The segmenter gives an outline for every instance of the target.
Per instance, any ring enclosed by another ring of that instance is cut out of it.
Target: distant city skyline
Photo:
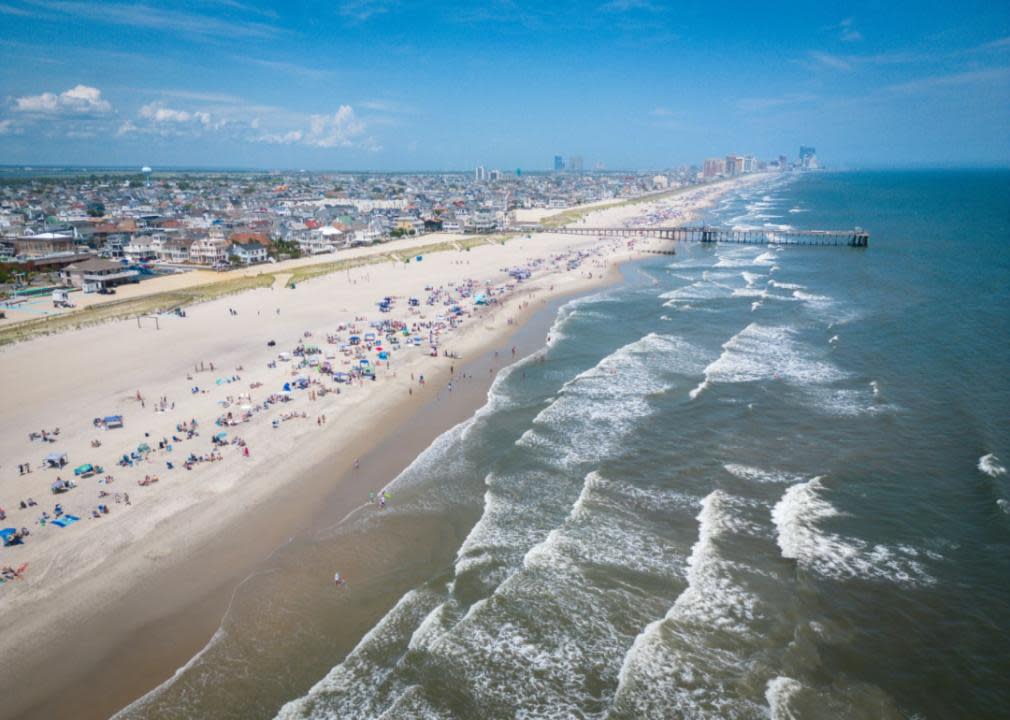
[[[559,170],[557,166],[640,170],[698,165],[735,151],[770,161],[785,153],[793,161],[800,143],[818,148],[817,160],[834,167],[1010,165],[1010,15],[1000,3],[848,4],[844,10],[791,2],[757,9],[746,3],[668,5],[654,0],[603,0],[599,3],[461,2],[408,3],[395,0],[342,0],[273,7],[257,0],[191,0],[147,6],[113,2],[2,0],[0,9],[0,164],[83,165],[389,171]]]

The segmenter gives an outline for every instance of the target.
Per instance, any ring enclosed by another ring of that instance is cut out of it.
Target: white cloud
[[[819,98],[815,95],[804,93],[795,93],[777,97],[767,97],[743,98],[737,101],[736,105],[739,110],[746,112],[754,112],[767,110],[787,105],[792,105],[806,103],[814,101]]]
[[[385,14],[389,12],[397,3],[393,0],[346,0],[338,6],[339,14],[354,21],[363,22],[374,16]]]
[[[24,96],[16,98],[14,109],[19,112],[53,114],[61,113],[98,114],[110,112],[112,108],[111,103],[101,98],[101,91],[96,88],[80,84],[58,95],[48,92],[33,96]]]
[[[1008,36],[986,43],[980,47],[983,49],[994,49],[1005,48],[1010,47],[1010,36]]]
[[[974,85],[994,84],[998,88],[1005,88],[1007,83],[1010,79],[1010,67],[995,67],[986,69],[969,71],[944,75],[927,76],[907,82],[891,85],[885,88],[885,91],[896,93],[913,93],[933,90],[935,89]]]
[[[121,124],[116,133],[116,136],[123,136],[132,133],[136,132],[140,129],[134,124],[128,120]]]
[[[178,110],[166,107],[158,103],[151,103],[141,107],[139,111],[139,116],[157,123],[187,123],[193,118],[193,114],[184,110]]]
[[[835,69],[848,71],[852,69],[851,63],[845,58],[835,55],[818,51],[813,51],[808,54],[815,61],[825,66]]]
[[[217,36],[231,40],[235,38],[272,38],[282,31],[272,24],[214,17],[207,15],[161,8],[158,3],[152,5],[138,4],[84,2],[77,0],[50,0],[44,4],[36,1],[44,10],[40,16],[47,19],[54,17],[51,13],[58,13],[110,24],[150,29],[170,33],[181,33],[201,37]]]
[[[0,135],[8,134],[11,130],[12,120],[4,120],[0,122]]]
[[[370,136],[364,135],[369,123],[357,116],[354,109],[349,105],[342,105],[332,114],[316,114],[307,116],[291,114],[280,122],[281,118],[275,117],[267,120],[268,128],[249,139],[256,142],[275,144],[299,144],[323,148],[352,147],[372,151],[380,150],[381,146]],[[284,125],[290,128],[292,124],[304,124],[308,127],[285,129]],[[259,128],[258,122],[253,128]]]
[[[302,141],[303,133],[299,130],[295,130],[285,133],[266,134],[255,139],[259,142],[263,142],[273,144],[292,144]]]
[[[365,124],[357,118],[353,109],[348,105],[342,105],[332,116],[312,115],[309,119],[309,130],[305,137],[305,143],[316,146],[326,148],[335,147],[346,147],[353,144],[353,139],[361,135],[365,129]]]
[[[31,13],[23,9],[4,3],[0,3],[0,14],[23,16],[30,16]]]
[[[626,12],[639,10],[650,11],[655,11],[658,9],[653,3],[646,0],[612,0],[599,7],[603,12]]]

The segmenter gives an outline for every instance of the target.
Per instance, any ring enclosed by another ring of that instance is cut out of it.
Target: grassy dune
[[[0,345],[27,340],[40,335],[57,333],[107,321],[155,314],[253,289],[272,286],[277,278],[272,272],[211,282],[187,288],[156,293],[142,297],[116,300],[82,308],[63,314],[23,321],[0,328]],[[507,234],[469,236],[455,241],[446,241],[405,248],[395,256],[390,252],[296,267],[280,276],[289,288],[305,281],[358,267],[391,262],[401,262],[407,258],[439,252],[465,250],[487,244],[503,244],[516,235]]]
[[[158,313],[193,304],[212,300],[228,295],[258,288],[269,287],[275,282],[273,274],[260,274],[198,285],[193,287],[157,293],[151,295],[108,302],[82,308],[64,314],[24,321],[0,328],[0,345],[26,340],[39,335],[56,333],[108,321]]]

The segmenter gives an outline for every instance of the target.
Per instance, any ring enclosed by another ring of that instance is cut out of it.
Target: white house
[[[228,248],[229,246],[228,241],[221,237],[205,237],[192,242],[189,253],[192,261],[200,264],[211,265],[228,262],[229,254]]]
[[[157,248],[152,245],[152,238],[149,236],[135,235],[130,243],[122,247],[123,256],[134,261],[157,256]]]
[[[248,264],[263,262],[267,260],[267,248],[258,242],[253,241],[246,243],[233,243],[230,249],[231,254],[243,263]]]
[[[184,262],[190,259],[190,251],[191,241],[180,238],[167,238],[159,242],[160,244],[156,251],[159,259],[163,261],[177,263]]]
[[[342,231],[330,226],[324,226],[319,228],[311,230],[299,236],[297,241],[303,253],[310,254],[316,254],[332,252],[343,242]]]

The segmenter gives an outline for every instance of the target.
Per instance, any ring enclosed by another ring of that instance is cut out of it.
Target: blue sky
[[[486,167],[547,169],[555,153],[614,169],[665,168],[731,152],[794,157],[800,144],[814,145],[823,161],[834,166],[1010,165],[1010,4],[1002,0],[946,2],[790,3],[661,2],[657,0],[411,2],[407,0],[341,0],[271,3],[254,0],[202,0],[136,3],[75,0],[0,0],[0,163],[405,170]]]

